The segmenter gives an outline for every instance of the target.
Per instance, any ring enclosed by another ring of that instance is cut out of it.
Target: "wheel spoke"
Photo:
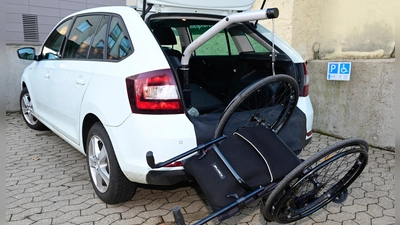
[[[36,123],[35,122],[35,119],[33,115],[30,113],[29,113],[27,117],[27,120],[32,124]]]
[[[30,104],[29,97],[28,95],[24,95],[23,98],[23,102],[25,107],[29,107]]]
[[[99,151],[100,153],[99,139],[97,137],[93,137],[91,140],[92,143],[91,143],[93,147],[93,154],[98,160]]]
[[[96,178],[92,180],[94,180],[96,185],[100,192],[101,190],[102,192],[103,187],[102,182],[103,184],[103,179],[99,170],[95,170],[94,178]]]
[[[109,180],[110,176],[107,170],[107,167],[109,166],[105,165],[101,165],[99,171],[99,175],[105,183],[105,186],[108,186],[109,184]]]
[[[27,108],[24,106],[22,106],[22,112],[24,115],[28,115],[28,113],[29,113]]]
[[[97,161],[96,157],[92,155],[93,156],[90,156],[88,157],[89,165],[91,168],[95,168],[96,162]]]
[[[107,164],[107,152],[105,146],[104,148],[104,144],[101,148],[100,150],[99,148],[99,153],[97,157],[98,157],[100,163],[101,162]]]

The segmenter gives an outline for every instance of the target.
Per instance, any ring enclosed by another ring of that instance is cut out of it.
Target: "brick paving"
[[[191,223],[202,218],[211,212],[199,187],[194,184],[183,184],[171,187],[140,186],[132,200],[121,204],[112,205],[106,204],[97,198],[91,186],[87,172],[85,156],[80,153],[50,131],[35,131],[28,128],[19,113],[11,113],[6,116],[6,224],[35,224],[39,225],[56,224],[146,224],[151,225],[168,224],[174,224],[171,211],[174,206],[179,205],[183,212],[186,222]],[[363,173],[352,185],[349,189],[349,198],[341,204],[331,203],[316,213],[293,224],[354,225],[358,224],[363,225],[375,224],[380,225],[395,224],[395,153],[391,152],[370,148],[369,157],[369,163]],[[257,201],[237,215],[221,222],[216,219],[208,223],[225,225],[232,224],[266,224],[259,212],[259,202]],[[338,141],[338,139],[315,133],[312,141],[302,153],[303,158],[321,149]],[[271,225],[277,224],[272,221]]]

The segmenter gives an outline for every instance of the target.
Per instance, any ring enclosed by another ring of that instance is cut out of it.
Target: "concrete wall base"
[[[312,101],[314,109],[314,116],[313,127],[314,131],[338,137],[347,138],[355,137],[365,139],[370,145],[381,148],[391,150],[395,150],[395,128],[394,124],[395,110],[395,98],[394,94],[395,84],[395,59],[373,59],[369,60],[349,60],[352,64],[350,81],[327,81],[327,68],[329,60],[318,60],[310,61],[307,66],[310,74],[310,97]]]

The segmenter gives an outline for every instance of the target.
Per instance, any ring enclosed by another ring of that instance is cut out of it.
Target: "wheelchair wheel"
[[[289,223],[303,218],[315,212],[330,202],[343,202],[347,196],[347,189],[361,173],[367,164],[368,158],[368,145],[364,140],[358,139],[348,139],[327,147],[303,162],[287,175],[266,198],[261,203],[260,209],[261,213],[267,221],[275,221],[279,223]]]
[[[229,104],[224,111],[217,125],[214,138],[224,135],[229,135],[241,127],[246,127],[255,126],[260,124],[273,130],[277,133],[283,127],[295,108],[298,100],[299,92],[298,84],[295,79],[288,75],[276,75],[274,76],[266,77],[250,85],[239,93],[235,97]]]

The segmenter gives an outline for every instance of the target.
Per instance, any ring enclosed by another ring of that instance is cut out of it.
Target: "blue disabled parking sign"
[[[327,80],[347,81],[350,81],[351,67],[351,62],[330,62],[328,63],[327,74]]]

